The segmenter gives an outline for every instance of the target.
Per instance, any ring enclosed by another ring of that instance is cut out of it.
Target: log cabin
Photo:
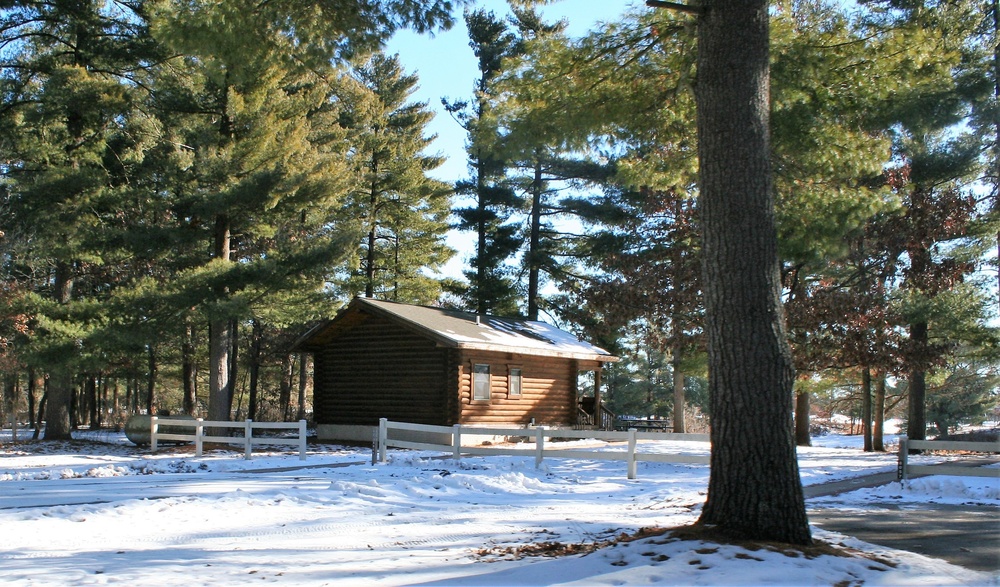
[[[447,426],[458,424],[491,427],[542,426],[611,428],[614,417],[602,404],[600,390],[602,366],[618,358],[547,323],[488,316],[442,308],[419,306],[357,297],[333,318],[312,328],[297,341],[294,349],[314,355],[314,381],[313,404],[317,436],[323,440],[370,441],[380,418],[406,422]],[[593,394],[580,393],[580,372],[593,372]]]

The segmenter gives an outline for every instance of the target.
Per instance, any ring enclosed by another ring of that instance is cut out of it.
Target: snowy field
[[[8,430],[0,439],[0,581],[6,586],[50,585],[213,586],[265,584],[308,585],[1000,585],[1000,574],[973,571],[912,553],[887,549],[813,526],[816,541],[836,548],[809,551],[675,539],[658,531],[696,521],[707,487],[708,466],[639,463],[638,480],[628,481],[624,462],[547,459],[537,470],[532,456],[467,458],[457,462],[436,454],[393,450],[388,464],[371,466],[371,449],[314,444],[305,462],[293,454],[259,453],[246,462],[240,450],[209,452],[197,459],[189,447],[169,448],[156,454],[133,446],[117,434],[101,433],[95,442],[11,444]],[[826,507],[877,507],[882,502],[1000,504],[998,481],[955,477],[929,477],[818,500]],[[894,454],[863,454],[855,437],[831,435],[814,439],[814,447],[799,450],[803,482],[806,486],[896,469]],[[653,442],[640,445],[646,451],[708,451],[707,444]]]

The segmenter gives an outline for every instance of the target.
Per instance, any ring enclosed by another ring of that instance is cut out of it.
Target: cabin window
[[[510,367],[508,375],[508,397],[513,398],[520,398],[522,393],[522,369],[519,367]]]
[[[491,388],[490,365],[486,364],[475,364],[473,371],[473,400],[490,400],[491,394]]]

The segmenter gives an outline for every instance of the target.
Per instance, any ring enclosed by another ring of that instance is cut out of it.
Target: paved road
[[[1000,572],[1000,508],[986,506],[921,504],[917,506],[891,504],[874,508],[857,509],[809,508],[810,522],[824,529],[852,536],[870,543],[942,559],[964,568],[992,572]]]
[[[870,543],[938,558],[969,569],[991,572],[1000,572],[1000,508],[980,505],[910,504],[883,504],[868,506],[864,509],[827,507],[828,502],[824,502],[824,507],[809,507],[810,522],[824,529],[855,537]],[[804,488],[806,497],[832,496],[865,488],[881,486],[897,480],[895,473],[882,473]],[[951,463],[979,467],[980,462]]]

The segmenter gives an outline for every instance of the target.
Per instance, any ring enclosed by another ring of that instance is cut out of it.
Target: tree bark
[[[811,446],[810,419],[810,394],[807,392],[801,392],[796,394],[795,411],[795,433],[797,446]]]
[[[367,240],[368,245],[365,262],[365,298],[374,298],[376,270],[376,254],[378,223],[378,209],[379,191],[375,180],[373,178],[369,196],[369,221],[370,225]],[[378,171],[378,165],[377,161],[373,161],[371,165],[371,171],[374,178]]]
[[[684,374],[681,368],[682,354],[682,343],[679,334],[676,334],[673,346],[672,355],[673,405],[673,433],[686,433],[685,418],[685,407],[686,401],[685,397]]]
[[[36,421],[32,439],[37,440],[41,436],[42,422],[44,421],[46,414],[46,409],[48,398],[47,384],[39,401]]]
[[[229,421],[231,409],[230,372],[230,342],[231,336],[230,319],[220,316],[211,320],[209,327],[209,351],[210,355],[209,376],[209,395],[208,420]],[[231,260],[230,239],[230,222],[227,215],[220,215],[216,218],[215,229],[215,258],[228,262]],[[220,297],[226,297],[226,287],[219,292]]]
[[[252,326],[251,354],[250,358],[249,375],[250,379],[249,384],[249,390],[248,411],[247,416],[249,419],[256,420],[257,407],[260,363],[261,350],[262,328],[258,320],[254,320]]]
[[[153,345],[147,345],[148,358],[148,362],[146,398],[146,405],[147,413],[151,415],[156,414],[157,404],[157,399],[155,391],[155,387],[157,372],[157,363],[155,349]]]
[[[36,400],[36,376],[34,368],[30,367],[29,366],[27,376],[27,406],[30,428],[37,429],[37,422],[35,410]]]
[[[923,359],[917,359],[914,367],[910,369],[909,380],[908,421],[907,436],[914,440],[926,440],[926,412],[925,408],[926,394],[926,374],[922,365]],[[910,330],[910,338],[914,348],[919,349],[918,354],[923,355],[928,341],[928,326],[926,322],[918,322],[911,325]]]
[[[194,330],[189,318],[186,318],[184,338],[182,345],[182,368],[183,390],[183,409],[186,414],[191,416],[195,416],[197,402],[196,389],[196,372],[194,338]]]
[[[305,408],[307,385],[308,361],[309,354],[301,353],[299,357],[300,362],[298,388],[298,401],[297,420],[305,419],[306,412]]]
[[[538,320],[539,311],[540,261],[541,205],[543,183],[541,157],[540,153],[536,153],[536,157],[533,180],[531,186],[532,203],[530,217],[529,247],[527,253],[528,275],[527,308],[527,318],[534,321]]]
[[[699,522],[735,537],[800,544],[812,543],[797,462],[791,416],[794,367],[786,336],[780,297],[780,280],[770,159],[769,118],[769,21],[767,0],[708,0],[699,27],[696,94],[700,173],[699,203],[703,225],[706,320],[708,346],[712,452],[708,496]]]
[[[100,416],[101,408],[100,397],[98,391],[98,386],[97,377],[89,374],[86,379],[85,388],[85,392],[87,397],[89,414],[88,415],[88,422],[91,429],[97,429],[101,428]]]
[[[55,366],[51,369],[47,393],[47,405],[44,436],[44,440],[72,440],[72,430],[73,374],[70,365],[64,362]],[[55,278],[55,296],[58,303],[64,305],[69,304],[72,298],[74,282],[71,266],[65,262],[61,262],[56,265]]]
[[[880,371],[876,373],[876,383],[873,410],[873,451],[885,452],[884,441],[884,427],[885,411],[886,389],[886,375],[884,371]]]
[[[873,410],[872,399],[872,381],[870,369],[866,367],[862,369],[862,427],[864,452],[873,452],[872,415]]]
[[[294,357],[290,354],[285,354],[282,358],[282,376],[279,388],[279,406],[282,421],[287,421],[290,413],[291,393],[294,371]]]

